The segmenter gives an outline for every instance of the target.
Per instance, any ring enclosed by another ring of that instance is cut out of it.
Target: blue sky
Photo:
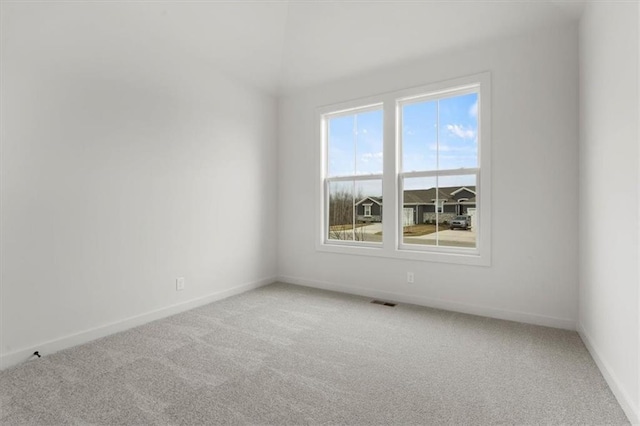
[[[383,131],[383,111],[379,110],[335,118],[331,119],[329,123],[329,161],[328,176],[373,174],[382,173]]]
[[[402,134],[403,144],[402,157],[402,167],[403,171],[435,170],[437,164],[439,169],[455,169],[463,167],[477,167],[477,94],[470,94],[433,101],[408,104],[403,107]],[[439,124],[436,118],[439,106]]]
[[[440,169],[452,169],[477,167],[477,94],[473,94],[451,97],[433,101],[405,104],[402,109],[402,138],[403,142],[402,159],[402,171],[414,171]],[[383,114],[381,109],[374,111],[334,118],[329,121],[328,176],[336,176],[356,174],[363,175],[382,172],[383,132]],[[474,176],[440,178],[439,186],[474,185]],[[404,183],[406,188],[417,189],[435,186],[432,179],[414,179]],[[363,186],[367,195],[381,195],[381,184],[377,183]],[[372,189],[366,190],[369,185]]]

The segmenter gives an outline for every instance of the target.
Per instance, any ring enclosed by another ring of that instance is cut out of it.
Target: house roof
[[[466,190],[475,194],[475,186],[463,186],[451,192],[451,195],[454,195],[461,191]]]
[[[366,197],[356,203],[356,205],[358,205],[368,200],[372,201],[379,205],[383,204],[382,203],[382,197]]]
[[[403,204],[433,204],[436,199],[451,203],[457,202],[455,195],[464,190],[467,190],[475,195],[473,197],[469,197],[465,202],[472,203],[476,202],[475,192],[477,187],[469,185],[465,186],[439,187],[436,192],[436,188],[413,190],[405,190]],[[382,204],[382,197],[373,197],[369,196],[362,199],[355,204],[357,205],[361,204],[367,200],[370,200],[380,205]]]
[[[445,201],[446,202],[456,202],[456,198],[455,195],[462,191],[461,190],[466,189],[475,194],[476,186],[456,186],[452,187],[445,187],[415,190],[404,190],[404,204],[429,204],[434,203],[436,199]],[[475,202],[476,200],[475,196],[468,198],[467,202]]]

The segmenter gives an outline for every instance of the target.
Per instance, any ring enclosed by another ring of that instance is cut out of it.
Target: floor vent
[[[378,300],[374,300],[370,302],[373,304],[376,304],[385,306],[394,307],[396,306],[396,303],[386,302]]]

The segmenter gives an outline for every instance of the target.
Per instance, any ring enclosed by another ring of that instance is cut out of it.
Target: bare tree
[[[346,189],[330,193],[329,208],[329,226],[350,225],[353,221],[354,205],[353,194]]]
[[[355,206],[356,202],[364,198],[360,190],[355,198],[353,193],[347,189],[331,192],[329,199],[329,238],[341,240],[355,240],[359,241],[364,240],[364,230],[355,227],[357,220]]]

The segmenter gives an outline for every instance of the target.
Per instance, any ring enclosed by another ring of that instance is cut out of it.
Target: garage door
[[[415,224],[414,223],[414,218],[413,220],[414,213],[412,212],[414,212],[413,208],[403,208],[403,226],[407,226]]]
[[[467,211],[467,213],[470,217],[471,215],[471,227],[473,230],[477,230],[477,223],[476,208],[469,208]]]

